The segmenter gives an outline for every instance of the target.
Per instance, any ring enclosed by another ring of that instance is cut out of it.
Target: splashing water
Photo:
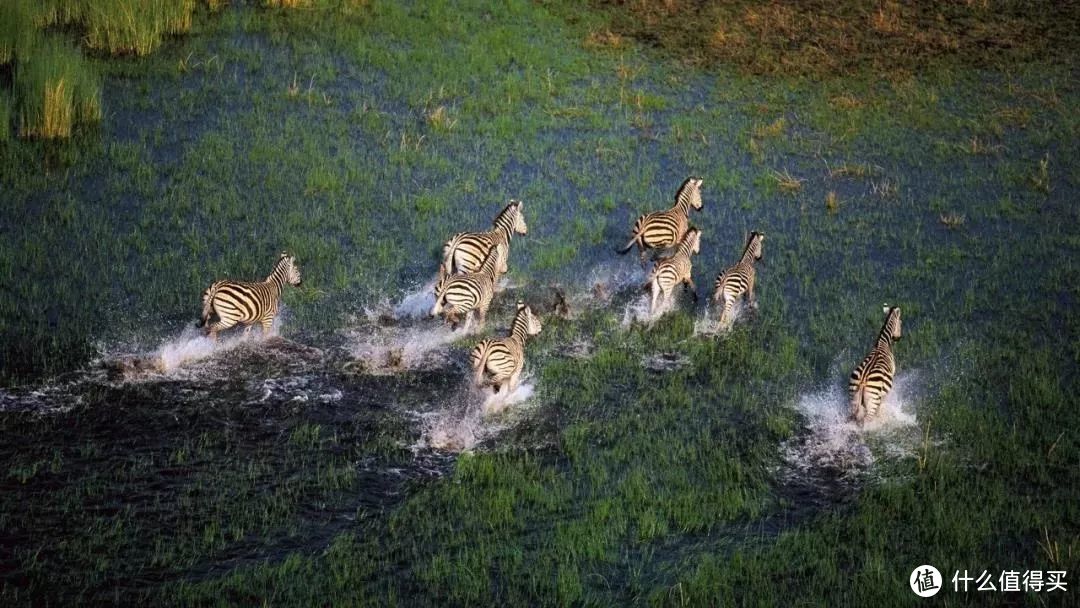
[[[753,309],[741,298],[733,305],[729,318],[722,323],[720,317],[723,307],[722,302],[718,303],[712,302],[710,297],[703,312],[695,319],[694,328],[694,334],[713,336],[730,332],[736,322],[743,318],[744,314],[752,313]]]
[[[445,347],[456,340],[474,333],[474,329],[454,331],[444,325],[433,327],[400,327],[382,328],[375,332],[370,328],[354,331],[352,338],[356,342],[348,349],[351,356],[360,362],[365,370],[371,373],[382,374],[393,373],[409,369],[429,369],[447,364]]]
[[[821,390],[802,395],[797,404],[797,409],[805,415],[807,432],[791,439],[783,447],[784,458],[789,466],[789,474],[795,476],[822,474],[836,478],[849,479],[870,469],[875,463],[875,452],[888,458],[901,458],[913,455],[919,436],[915,412],[919,379],[918,371],[898,373],[893,389],[886,397],[874,418],[865,422],[862,428],[849,418],[849,398],[846,386],[835,384]]]
[[[481,409],[484,415],[492,415],[501,413],[509,407],[526,401],[534,394],[534,385],[523,380],[516,388],[513,392],[509,392],[504,389],[497,394],[489,390],[485,391],[486,397],[481,405]]]
[[[406,292],[399,303],[393,307],[393,318],[398,319],[422,319],[428,316],[435,303],[434,291],[437,279],[433,278],[422,286],[413,290]]]
[[[160,371],[167,374],[175,371],[187,363],[204,359],[218,352],[230,350],[243,343],[250,342],[261,338],[261,329],[253,329],[249,332],[245,330],[235,330],[214,342],[199,329],[188,325],[178,337],[164,342],[151,356],[151,360],[157,364]],[[277,337],[279,332],[278,320],[275,320],[274,325],[266,337]]]
[[[669,299],[659,298],[655,310],[650,310],[651,295],[646,294],[637,298],[626,304],[620,326],[625,330],[638,323],[650,326],[677,306],[678,293],[673,293]]]
[[[476,389],[469,381],[464,381],[454,393],[447,408],[427,413],[419,413],[422,430],[420,438],[412,447],[414,452],[430,449],[452,452],[469,452],[482,442],[512,426],[513,420],[507,411],[510,407],[528,401],[534,393],[535,386],[525,378],[511,394],[505,391],[495,394],[489,389],[483,390]]]

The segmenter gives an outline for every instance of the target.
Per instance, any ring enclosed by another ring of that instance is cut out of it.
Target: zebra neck
[[[276,271],[266,279],[265,283],[271,287],[275,292],[280,293],[283,287],[284,278]]]
[[[523,344],[528,340],[528,334],[527,329],[524,323],[515,323],[512,329],[509,338]]]
[[[509,243],[512,237],[514,222],[512,218],[501,215],[494,221],[494,226],[491,232],[495,234],[496,238],[502,238],[503,242]]]
[[[892,344],[893,342],[889,331],[888,325],[882,328],[877,340],[877,346],[883,346],[891,349]]]
[[[679,211],[683,215],[687,215],[688,217],[689,212],[690,196],[686,196],[684,197],[678,197],[673,207],[672,206],[672,211]]]
[[[747,248],[742,256],[739,263],[743,265],[752,265],[754,262],[754,257],[749,247]]]

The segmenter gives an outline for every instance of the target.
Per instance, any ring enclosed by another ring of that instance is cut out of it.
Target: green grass
[[[20,137],[49,139],[69,137],[76,126],[96,123],[101,117],[100,85],[97,75],[78,50],[61,41],[49,38],[33,46],[20,61],[14,80],[14,89],[18,119],[18,133]]]
[[[1009,63],[1007,73],[946,62],[918,75],[854,73],[826,79],[750,76],[721,62],[705,70],[642,47],[604,13],[536,3],[369,3],[277,11],[231,5],[148,57],[92,61],[104,75],[102,128],[60,144],[0,141],[0,189],[10,210],[0,229],[0,363],[7,397],[33,391],[76,407],[64,414],[0,414],[0,526],[13,540],[0,562],[0,604],[91,603],[337,605],[913,605],[904,578],[922,562],[943,570],[1077,569],[1080,541],[1075,395],[1080,357],[1076,223],[1077,93],[1068,62]],[[536,305],[555,281],[577,296],[573,320],[550,317],[526,351],[535,397],[499,421],[509,427],[470,454],[452,457],[408,450],[420,434],[418,416],[461,406],[452,395],[475,337],[452,342],[443,368],[381,376],[357,375],[347,350],[370,308],[431,278],[442,242],[454,232],[486,227],[508,198],[524,199],[530,234],[513,239],[510,277],[521,287],[498,298],[488,324],[501,332],[517,296]],[[614,255],[638,213],[667,206],[682,178],[704,176],[703,246],[693,265],[700,294],[737,258],[749,229],[769,234],[758,276],[759,311],[721,339],[695,335],[689,301],[650,328],[621,325],[627,293],[589,309],[593,284],[637,263]],[[813,487],[809,498],[784,475],[783,444],[807,434],[800,399],[842,381],[873,341],[883,300],[903,306],[906,337],[896,347],[901,373],[914,378],[917,424],[906,444],[870,434],[875,467],[850,485]],[[108,382],[88,361],[153,349],[196,319],[201,291],[215,278],[261,278],[282,249],[296,252],[305,286],[286,291],[283,337],[325,350],[314,364],[273,346],[244,347],[164,381]],[[1054,603],[1057,597],[974,594],[950,597],[950,604]],[[662,373],[645,365],[660,354],[685,361]],[[802,180],[784,193],[773,171]],[[973,140],[1002,148],[971,154]],[[585,359],[565,354],[585,343]]]

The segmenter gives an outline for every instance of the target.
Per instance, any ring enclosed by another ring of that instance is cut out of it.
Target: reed
[[[78,50],[66,43],[54,38],[46,38],[34,47],[19,61],[14,80],[15,104],[18,117],[18,133],[20,137],[49,139],[69,136],[76,125],[97,122],[101,117],[100,85],[98,76]]]

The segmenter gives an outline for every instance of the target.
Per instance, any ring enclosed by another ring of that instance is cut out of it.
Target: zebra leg
[[[273,317],[265,319],[261,320],[262,336],[265,338],[271,331],[273,323]]]
[[[692,296],[695,303],[697,303],[699,299],[698,295],[696,291],[696,286],[690,277],[688,277],[684,280],[683,285],[684,290],[690,290]]]
[[[650,311],[650,315],[655,313],[657,306],[658,297],[660,294],[660,288],[657,281],[655,279],[651,282],[650,289],[651,287]]]
[[[215,341],[217,340],[217,334],[221,331],[229,329],[235,325],[237,321],[228,321],[218,318],[220,320],[208,326],[207,333],[210,338]]]
[[[865,407],[866,403],[865,387],[859,386],[855,386],[851,392],[851,406],[850,404],[851,413],[850,417],[858,426],[862,426],[866,417],[867,412]]]
[[[723,296],[723,306],[719,320],[721,327],[728,327],[733,324],[733,319],[728,320],[731,315],[734,299],[729,296],[725,293]]]
[[[755,276],[751,276],[748,281],[747,292],[747,301],[753,310],[757,310],[758,306],[757,299],[754,294]]]
[[[520,375],[522,371],[520,367],[511,374],[507,385],[508,387],[508,393],[512,394],[517,388],[519,384]]]

